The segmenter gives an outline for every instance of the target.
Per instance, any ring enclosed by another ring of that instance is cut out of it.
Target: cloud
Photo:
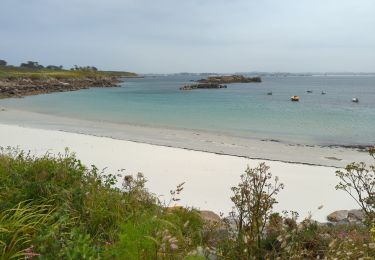
[[[286,0],[282,1],[274,0],[257,1],[253,0],[194,0],[186,1],[164,0],[157,1],[147,0],[21,0],[2,0],[0,20],[0,58],[8,59],[12,63],[18,63],[27,59],[34,59],[46,64],[62,64],[66,66],[74,64],[88,65],[92,64],[105,69],[126,69],[141,72],[214,71],[226,72],[251,70],[280,71],[347,71],[352,69],[370,71],[375,67],[375,36],[372,32],[375,21],[375,1],[367,0],[322,0],[308,1]]]

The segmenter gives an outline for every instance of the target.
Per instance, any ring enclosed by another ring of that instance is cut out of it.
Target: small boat
[[[324,95],[327,93],[323,91],[322,90],[321,94]]]
[[[310,90],[307,90],[307,93],[312,93],[314,91]]]
[[[357,103],[359,102],[359,99],[357,98],[352,98],[352,102]]]
[[[291,99],[291,101],[299,101],[299,96],[292,96]]]
[[[272,92],[268,92],[267,95],[272,95]]]

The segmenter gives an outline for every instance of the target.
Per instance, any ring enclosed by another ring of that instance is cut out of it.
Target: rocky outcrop
[[[47,93],[73,91],[82,89],[86,89],[92,87],[113,87],[117,86],[120,81],[117,77],[96,77],[92,78],[76,78],[58,79],[54,78],[38,79],[25,78],[17,79],[0,79],[0,98],[17,97],[21,97],[31,95],[43,94]]]
[[[333,212],[327,216],[327,220],[336,224],[361,224],[364,220],[364,213],[362,210],[356,209],[352,209],[354,210],[341,210]]]
[[[186,85],[185,86],[180,88],[180,90],[186,90],[203,89],[213,89],[228,88],[226,87],[228,86],[215,83],[204,83],[200,84]]]
[[[217,76],[209,77],[206,79],[197,80],[199,81],[197,82],[204,83],[210,83],[221,84],[240,83],[259,83],[262,81],[260,77],[245,77],[242,75],[232,75],[228,76]]]
[[[200,214],[202,218],[205,222],[214,223],[221,223],[222,221],[219,215],[218,215],[212,211],[202,210],[201,209]]]

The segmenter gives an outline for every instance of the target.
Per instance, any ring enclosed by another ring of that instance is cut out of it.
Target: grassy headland
[[[119,83],[121,78],[126,77],[137,77],[137,74],[131,72],[113,71],[100,71],[93,67],[86,67],[82,68],[78,67],[68,70],[60,68],[29,67],[3,66],[0,65],[0,98],[15,97],[20,97],[28,95],[33,95],[45,93],[77,90],[92,87],[110,87],[115,86]]]
[[[24,67],[8,66],[0,66],[0,79],[45,79],[49,78],[60,79],[76,78],[93,77],[136,77],[137,75],[136,73],[123,71],[104,71],[88,69],[66,70],[68,69],[50,69],[46,68],[36,69]]]

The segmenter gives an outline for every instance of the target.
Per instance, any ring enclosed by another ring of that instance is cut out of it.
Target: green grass
[[[168,208],[159,201],[157,197],[145,188],[146,180],[142,175],[121,177],[113,174],[105,174],[94,166],[86,167],[74,154],[67,152],[54,156],[47,154],[38,158],[15,148],[0,149],[0,259],[81,259],[206,259],[203,255],[214,254],[220,259],[255,259],[257,255],[245,250],[254,242],[247,237],[238,234],[223,223],[215,224],[204,223],[198,211],[194,209],[180,207]],[[363,226],[322,226],[308,219],[299,224],[293,215],[272,214],[261,242],[262,255],[267,259],[326,259],[375,259],[375,231]]]
[[[47,204],[36,205],[24,202],[25,203],[20,203],[14,207],[0,212],[0,250],[0,258],[3,259],[24,257],[26,253],[24,248],[30,248],[33,236],[39,231],[42,226],[49,222],[52,217],[53,210],[51,206]]]
[[[25,68],[9,66],[0,66],[0,78],[18,79],[24,78],[37,79],[42,79],[53,78],[58,79],[81,78],[95,78],[111,76],[120,77],[133,77],[138,75],[132,72],[110,71],[99,71],[79,70],[75,71],[67,70],[57,70],[43,69],[37,70]]]
[[[151,256],[163,254],[167,256],[176,255],[185,255],[203,242],[201,236],[203,222],[196,210],[190,209],[183,209],[176,211],[167,210],[144,186],[145,180],[142,175],[124,180],[122,189],[112,186],[117,183],[118,176],[109,174],[105,175],[94,166],[86,167],[71,153],[60,154],[55,157],[47,154],[41,157],[34,157],[21,151],[9,148],[0,150],[0,259],[7,259],[11,257],[21,258],[29,252],[40,254],[39,258],[50,259],[57,257],[67,259],[95,259],[105,256],[115,259],[147,259]],[[164,240],[167,235],[173,237],[178,248],[170,249],[170,240],[166,244]],[[160,249],[164,242],[164,250]]]

